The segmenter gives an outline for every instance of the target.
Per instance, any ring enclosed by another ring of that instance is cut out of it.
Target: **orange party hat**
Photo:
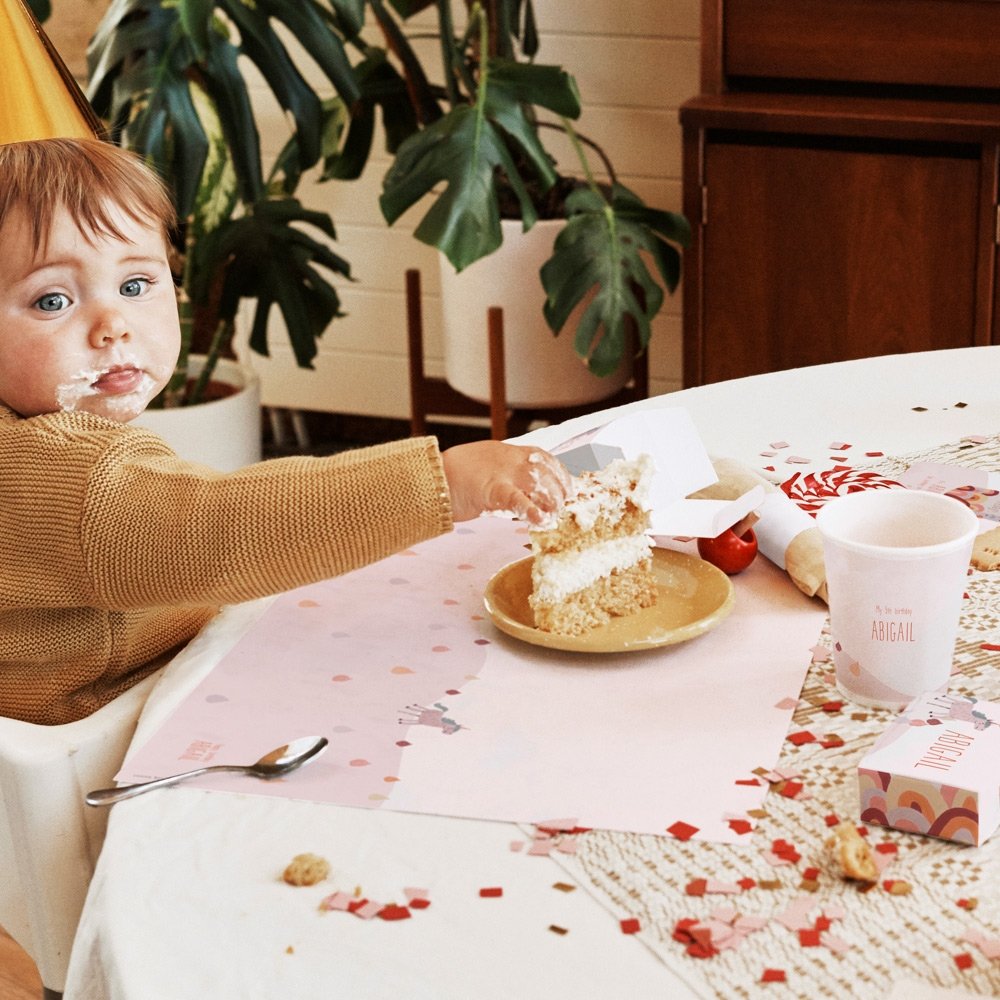
[[[0,144],[29,140],[66,137],[93,138],[102,134],[101,124],[82,92],[24,0],[0,0]]]

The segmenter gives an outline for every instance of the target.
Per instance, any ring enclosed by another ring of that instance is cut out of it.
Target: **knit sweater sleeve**
[[[440,455],[434,438],[415,438],[320,458],[293,457],[262,462],[226,475],[180,460],[153,435],[134,430],[120,438],[101,455],[90,476],[82,513],[82,549],[97,605],[120,608],[238,602],[286,590],[354,569],[451,529],[450,503]]]

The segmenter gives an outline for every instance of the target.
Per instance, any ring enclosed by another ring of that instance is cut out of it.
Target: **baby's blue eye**
[[[136,297],[142,294],[149,285],[149,280],[144,278],[133,278],[126,281],[120,288],[120,294],[126,297]]]
[[[69,298],[63,293],[47,293],[38,299],[34,304],[39,310],[47,312],[56,312],[69,306]]]

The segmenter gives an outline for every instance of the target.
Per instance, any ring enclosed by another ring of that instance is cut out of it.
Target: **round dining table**
[[[720,995],[703,976],[704,962],[669,967],[599,894],[585,884],[568,885],[565,870],[549,857],[526,858],[509,845],[526,834],[518,823],[360,808],[180,785],[113,805],[104,845],[80,922],[65,991],[66,1000],[285,1000],[470,1000],[552,1000],[556,998],[682,998]],[[709,455],[734,458],[774,483],[828,469],[838,461],[861,464],[968,439],[981,440],[1000,433],[1000,345],[872,358],[767,374],[683,390],[535,429],[519,441],[548,448],[632,410],[679,406],[688,412]],[[146,705],[132,744],[140,748],[267,607],[270,599],[225,609],[163,672]],[[340,886],[366,893],[373,884],[416,888],[430,903],[406,920],[363,920],[338,912],[317,913],[318,888],[290,888],[279,876],[291,857],[307,851],[325,856]],[[929,983],[904,984],[908,999],[935,993]]]

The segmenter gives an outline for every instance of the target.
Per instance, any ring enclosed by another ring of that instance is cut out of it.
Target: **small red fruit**
[[[757,555],[758,547],[756,536],[753,530],[749,529],[741,535],[737,535],[732,529],[727,529],[715,538],[699,538],[697,545],[700,556],[729,575],[735,575],[749,566]]]

